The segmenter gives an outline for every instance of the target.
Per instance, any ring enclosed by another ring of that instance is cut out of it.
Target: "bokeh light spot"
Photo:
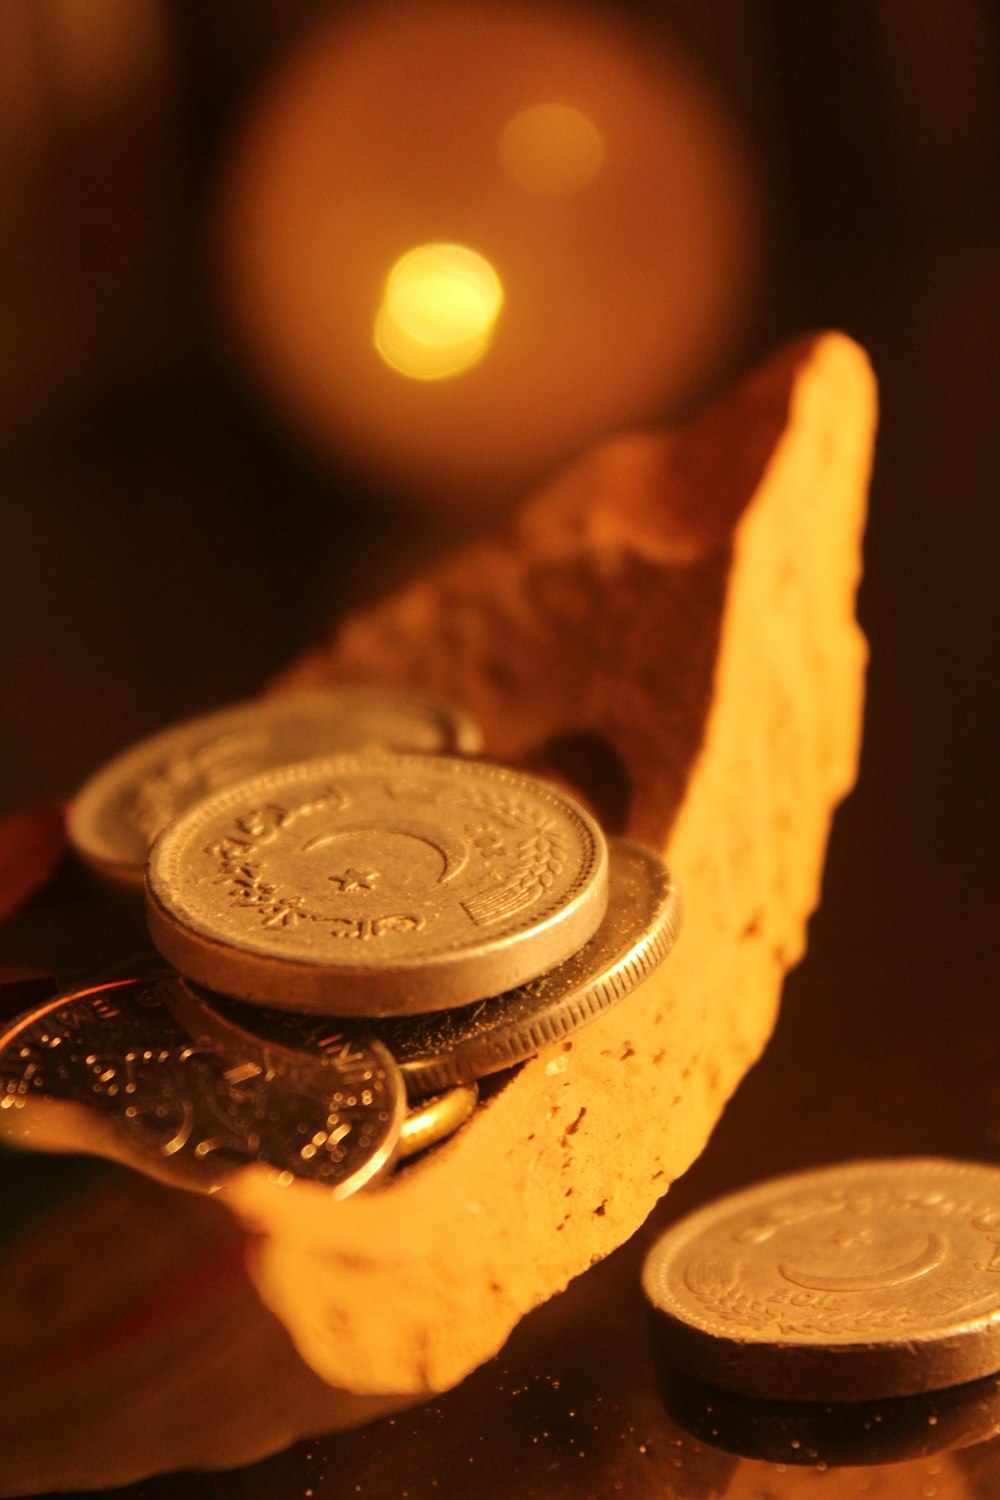
[[[502,169],[516,186],[533,195],[552,197],[567,196],[580,190],[593,180],[603,166],[605,150],[602,134],[588,116],[572,106],[554,102],[535,105],[518,112],[507,121],[498,137],[497,150]]]
[[[437,380],[455,376],[477,364],[488,349],[503,300],[503,289],[496,271],[485,258],[466,246],[438,242],[413,248],[397,260],[388,275],[374,327],[375,348],[390,367],[415,380]]]

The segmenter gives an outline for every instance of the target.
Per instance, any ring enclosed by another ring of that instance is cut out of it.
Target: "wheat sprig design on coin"
[[[492,823],[520,835],[516,844],[518,857],[513,869],[501,888],[490,886],[463,903],[465,909],[476,922],[488,922],[530,903],[550,889],[565,867],[567,856],[567,844],[557,830],[553,819],[541,809],[529,807],[500,793],[484,789],[474,800],[474,804],[484,807]],[[503,850],[502,841],[489,822],[469,824],[466,830],[473,843],[486,860]]]
[[[686,1268],[684,1280],[689,1290],[706,1309],[730,1324],[756,1328],[772,1323],[786,1336],[834,1335],[852,1333],[862,1336],[896,1328],[906,1322],[912,1310],[909,1306],[859,1307],[842,1295],[804,1291],[776,1291],[761,1300],[741,1289],[741,1266],[734,1260],[697,1258]]]
[[[789,1298],[789,1302],[796,1310],[796,1316],[786,1316],[784,1310],[775,1314],[781,1333],[786,1336],[838,1336],[855,1333],[860,1339],[899,1329],[911,1319],[913,1312],[912,1305],[872,1307],[843,1306],[845,1298],[837,1298],[829,1294],[801,1293]]]
[[[709,1310],[731,1323],[759,1327],[774,1315],[767,1300],[756,1299],[740,1288],[740,1263],[729,1259],[699,1258],[693,1260],[685,1270],[684,1281],[691,1293]]]

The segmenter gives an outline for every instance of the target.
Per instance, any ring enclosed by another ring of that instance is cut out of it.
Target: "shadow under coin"
[[[943,1450],[970,1446],[1000,1435],[1000,1374],[943,1390],[874,1401],[830,1403],[781,1401],[741,1396],[689,1377],[660,1359],[657,1371],[658,1386],[668,1412],[675,1422],[703,1442],[740,1456],[789,1465],[868,1466],[922,1458]]]

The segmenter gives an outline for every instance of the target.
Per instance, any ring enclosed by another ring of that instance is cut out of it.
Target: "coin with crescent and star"
[[[167,960],[199,984],[245,1000],[295,1010],[354,1016],[408,1014],[471,1002],[523,983],[564,960],[590,939],[605,913],[608,891],[606,842],[596,822],[568,796],[532,777],[488,763],[441,756],[367,755],[337,757],[278,768],[206,798],[168,825],[150,851],[146,880],[147,918],[153,941]]]
[[[724,1388],[777,1399],[848,1401],[907,1395],[956,1385],[1000,1370],[1000,1169],[990,1165],[936,1158],[902,1158],[846,1163],[779,1178],[717,1200],[666,1230],[646,1258],[643,1279],[663,1352],[690,1373]]]

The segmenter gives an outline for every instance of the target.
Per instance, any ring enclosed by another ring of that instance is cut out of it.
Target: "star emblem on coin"
[[[153,940],[167,960],[204,987],[278,1008],[348,1015],[412,1014],[475,1002],[535,978],[573,955],[595,934],[608,902],[607,846],[600,828],[571,798],[545,783],[505,767],[451,757],[376,753],[331,757],[278,767],[206,797],[166,825],[151,851],[146,874],[147,915]]]
[[[839,1229],[829,1236],[829,1244],[843,1248],[850,1248],[857,1245],[866,1246],[872,1244],[874,1240],[873,1231],[869,1228],[855,1228],[851,1229]]]
[[[362,873],[353,868],[348,868],[342,874],[327,876],[328,880],[339,890],[344,893],[352,893],[364,890],[373,890],[379,878],[379,872],[373,871]]]
[[[670,1227],[649,1251],[643,1277],[662,1351],[683,1370],[726,1389],[777,1400],[858,1401],[908,1395],[971,1381],[1000,1369],[1000,1281],[992,1264],[1000,1194],[1000,1171],[991,1165],[934,1158],[896,1158],[837,1164],[761,1183],[713,1202]]]

